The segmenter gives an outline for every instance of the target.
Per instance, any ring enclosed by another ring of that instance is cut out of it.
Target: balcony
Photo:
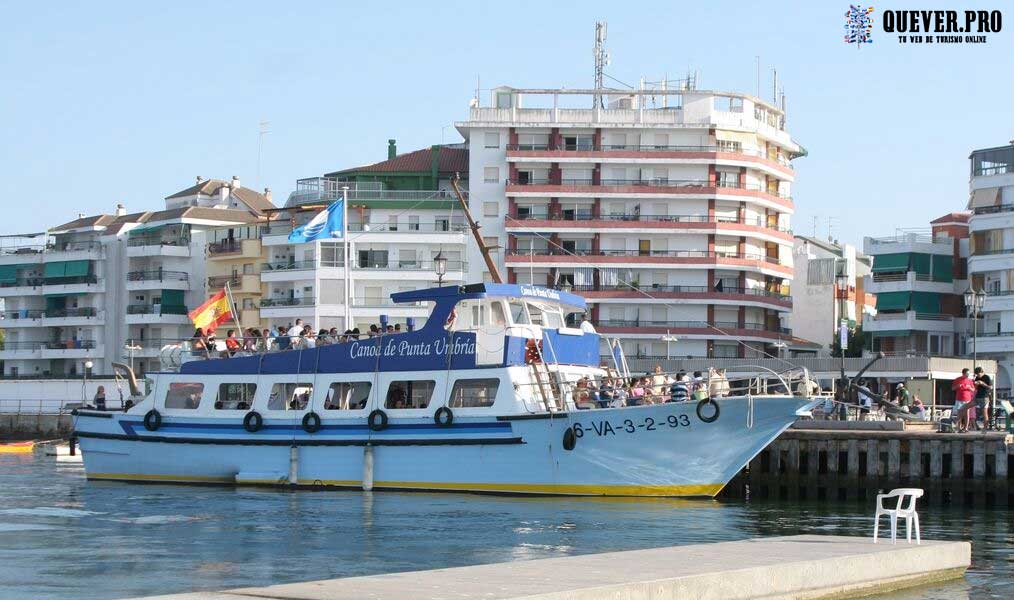
[[[506,192],[508,196],[561,197],[598,197],[644,195],[650,197],[654,195],[681,195],[710,197],[719,196],[731,196],[735,199],[753,199],[761,204],[767,204],[782,210],[792,210],[793,204],[790,196],[766,189],[758,185],[733,182],[710,182],[706,180],[679,180],[663,178],[641,179],[602,179],[598,184],[589,179],[547,178],[543,179],[530,179],[524,182],[507,181]]]
[[[723,286],[721,290],[706,286],[661,285],[657,284],[641,286],[633,284],[620,284],[616,285],[583,285],[562,287],[557,285],[555,289],[565,289],[591,301],[607,299],[625,299],[636,300],[671,299],[698,300],[704,303],[735,303],[760,304],[767,308],[773,307],[779,310],[790,310],[792,306],[792,297],[787,294],[762,288],[749,288],[730,286]]]
[[[47,245],[43,243],[32,243],[25,239],[11,238],[0,238],[0,265],[41,264],[44,251],[47,249]]]
[[[969,274],[996,271],[1005,271],[1010,267],[1011,255],[1014,254],[1014,248],[1000,248],[998,249],[989,249],[977,250],[967,258],[967,262]]]
[[[394,261],[390,261],[367,263],[361,262],[354,267],[353,277],[357,280],[388,280],[392,278],[418,280],[429,282],[436,282],[438,278],[434,270],[434,266],[431,260],[412,260]],[[462,280],[468,268],[467,261],[453,260],[448,260],[446,266],[445,280]]]
[[[98,282],[96,275],[83,275],[79,276],[51,277],[43,278],[44,294],[52,294],[65,293],[69,294],[86,293],[101,293],[105,291],[105,287],[104,282]]]
[[[33,277],[31,278],[19,278],[0,282],[0,297],[25,296],[35,296],[41,294],[41,287],[45,281],[40,277]]]
[[[93,340],[70,339],[45,343],[41,351],[41,358],[46,359],[66,359],[95,357],[103,355],[102,348]]]
[[[267,282],[295,281],[310,280],[314,278],[313,272],[317,267],[317,260],[309,260],[297,261],[293,259],[289,260],[261,263],[260,281]]]
[[[507,250],[505,261],[508,266],[524,266],[532,263],[559,266],[587,267],[597,265],[629,265],[633,267],[652,265],[663,267],[686,268],[730,267],[770,273],[785,277],[791,277],[793,273],[792,267],[781,263],[777,257],[771,257],[760,254],[687,250],[603,250],[595,251],[583,249],[567,250],[562,248],[529,250],[525,249]]]
[[[39,341],[4,341],[0,343],[0,360],[37,359],[42,358],[42,350],[46,343]]]
[[[316,302],[314,297],[300,297],[298,298],[262,298],[259,303],[261,318],[293,318],[311,316],[315,309]]]
[[[0,329],[6,329],[32,327],[36,327],[40,326],[44,311],[35,309],[20,309],[0,312]]]
[[[126,324],[147,324],[151,323],[168,324],[190,324],[187,306],[179,305],[139,304],[127,305]]]
[[[355,234],[355,242],[360,243],[380,242],[395,243],[444,244],[465,244],[465,233],[469,230],[465,224],[449,223],[365,223],[349,223],[348,231]]]
[[[104,315],[98,312],[95,307],[77,307],[79,308],[57,309],[47,309],[44,313],[42,319],[42,325],[47,326],[92,326],[104,324]]]
[[[874,294],[892,292],[918,291],[950,294],[955,293],[955,285],[953,280],[946,280],[934,278],[932,274],[919,274],[913,271],[906,272],[890,272],[872,273],[870,280],[870,285],[866,291]]]
[[[47,262],[52,261],[95,260],[101,259],[104,255],[104,247],[99,241],[95,240],[89,241],[65,241],[67,242],[56,241],[48,246],[43,256],[43,260]]]
[[[765,167],[782,176],[792,176],[793,170],[789,161],[784,156],[772,155],[761,150],[744,149],[740,146],[718,146],[641,145],[633,144],[612,145],[604,144],[597,147],[583,144],[565,144],[552,148],[547,144],[508,144],[507,149],[508,162],[529,162],[592,163],[620,159],[642,159],[654,162],[697,162],[701,161],[731,163],[744,166]]]
[[[453,190],[400,190],[374,189],[351,182],[344,182],[329,178],[316,177],[297,180],[297,189],[289,195],[286,205],[331,203],[347,192],[341,188],[348,185],[347,196],[348,202],[373,208],[409,208],[404,203],[411,203],[413,207],[427,209],[447,209],[457,206],[457,198]],[[463,194],[467,200],[468,194],[464,189]]]
[[[642,337],[656,338],[658,335],[667,334],[696,338],[718,339],[733,335],[737,340],[756,341],[780,340],[792,336],[791,329],[778,326],[770,327],[761,323],[713,322],[707,323],[700,321],[671,321],[601,319],[592,322],[599,333],[627,334]]]
[[[190,257],[190,241],[189,237],[180,236],[174,237],[150,236],[136,236],[127,240],[127,257],[161,256]]]
[[[941,332],[950,333],[954,332],[954,315],[918,312],[910,310],[901,312],[880,312],[872,319],[864,319],[863,324],[863,329],[868,332],[909,331]]]
[[[264,298],[260,300],[259,305],[262,309],[269,308],[307,306],[314,306],[316,303],[314,297],[301,297],[297,298]]]
[[[189,276],[188,272],[157,269],[128,272],[126,290],[163,289],[190,290]]]
[[[259,239],[227,239],[218,242],[208,243],[207,250],[209,260],[252,259],[261,259],[261,244]]]
[[[167,345],[174,345],[178,344],[183,340],[173,339],[128,339],[122,350],[122,357],[127,359],[134,358],[149,358],[158,357],[162,348]]]
[[[979,354],[981,359],[983,354],[1000,353],[1007,353],[1014,352],[1014,332],[1007,331],[993,332],[979,332],[973,343],[973,336],[969,335],[965,338],[965,348],[966,354],[971,355],[973,350]]]
[[[233,275],[228,275],[212,276],[208,277],[208,290],[214,290],[223,289],[228,285],[233,293],[254,294],[259,294],[261,291],[261,280],[259,274],[237,274]]]
[[[741,235],[747,233],[761,234],[789,242],[793,239],[790,229],[759,218],[754,219],[700,215],[672,215],[612,214],[595,216],[589,211],[561,213],[551,215],[546,212],[525,214],[516,212],[505,217],[507,231],[517,230],[528,231],[535,229],[547,231],[603,230],[616,233],[643,233],[647,230],[657,230],[661,232],[677,231],[690,233]]]

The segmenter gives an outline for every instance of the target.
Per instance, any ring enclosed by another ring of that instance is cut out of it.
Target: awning
[[[932,267],[932,280],[940,282],[949,282],[953,281],[953,257],[949,255],[934,255]]]
[[[931,262],[932,258],[931,255],[922,253],[911,253],[911,266],[913,271],[921,275],[929,275],[931,271]]]
[[[17,265],[0,265],[0,283],[15,283],[17,280]]]
[[[904,311],[908,310],[910,303],[910,292],[885,292],[877,294],[877,311]]]
[[[48,299],[51,298],[60,298],[81,296],[85,294],[82,292],[78,292],[76,293],[62,293],[48,294],[44,294],[44,297]]]
[[[924,313],[939,314],[941,310],[941,301],[940,294],[933,292],[912,292],[911,308],[918,313]]]
[[[744,148],[748,146],[753,147],[757,147],[757,136],[753,133],[728,131],[720,129],[716,129],[715,134],[716,140],[725,141],[731,141],[743,143]]]
[[[909,253],[896,253],[894,254],[883,254],[875,255],[874,259],[874,263],[872,271],[875,273],[879,272],[908,271],[910,257]]]
[[[161,297],[161,302],[163,306],[180,306],[184,305],[184,290],[162,290]]]
[[[908,330],[887,330],[885,331],[876,331],[870,332],[873,338],[894,337],[907,337],[912,333]]]
[[[77,261],[67,261],[65,264],[65,276],[69,277],[88,276],[90,269],[90,261],[86,260],[79,260]]]
[[[43,273],[43,278],[60,278],[65,277],[66,269],[66,262],[50,262],[44,264]]]
[[[1000,205],[1001,198],[1000,193],[1000,187],[992,188],[975,190],[970,197],[968,205],[968,209],[972,209]]]

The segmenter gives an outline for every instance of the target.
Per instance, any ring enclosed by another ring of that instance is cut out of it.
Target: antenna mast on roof
[[[594,49],[595,71],[595,81],[594,88],[601,91],[604,87],[604,67],[609,64],[609,55],[604,46],[607,35],[607,22],[604,21],[595,23],[595,42]],[[601,94],[596,94],[593,99],[593,108],[604,108],[604,100]]]

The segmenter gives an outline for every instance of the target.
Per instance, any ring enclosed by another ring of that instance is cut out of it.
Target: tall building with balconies
[[[261,242],[262,224],[235,225],[216,228],[207,232],[207,290],[210,295],[228,288],[235,303],[240,322],[243,328],[255,327],[259,330],[268,324],[260,316],[260,301],[263,296],[263,286],[260,275],[261,265],[268,260],[266,249]]]
[[[420,326],[429,311],[423,306],[395,305],[390,299],[390,293],[464,281],[466,265],[466,223],[449,183],[460,172],[463,188],[467,185],[468,152],[461,147],[438,146],[399,155],[391,139],[386,161],[299,180],[279,218],[264,228],[262,239],[267,258],[260,271],[264,294],[260,301],[261,318],[273,326],[292,324],[298,317],[318,328],[359,328],[362,332],[385,316],[389,323],[406,324],[410,317]],[[344,324],[344,242],[322,241],[291,245],[287,238],[293,227],[302,224],[341,195],[348,186],[348,232],[351,324]],[[438,258],[447,267],[443,275],[438,274],[435,266]]]
[[[628,91],[495,88],[487,107],[475,99],[468,120],[455,124],[467,141],[470,155],[470,207],[483,226],[484,235],[506,249],[502,263],[509,281],[575,289],[591,302],[586,315],[605,336],[620,338],[628,355],[664,356],[673,337],[679,338],[672,354],[682,356],[736,357],[776,352],[774,347],[791,334],[783,320],[793,304],[789,291],[793,273],[790,221],[794,208],[790,189],[795,176],[790,160],[806,153],[787,132],[782,108],[747,94],[701,91],[685,87]],[[470,258],[470,281],[484,278],[481,259]],[[576,101],[585,106],[594,99],[596,108],[571,108]]]
[[[956,356],[961,354],[966,324],[962,295],[967,287],[966,260],[968,245],[968,214],[952,213],[931,221],[929,230],[905,231],[889,237],[865,237],[863,250],[874,258],[873,269],[868,279],[867,289],[876,296],[877,316],[864,322],[867,346],[873,351],[894,355]]]
[[[978,355],[996,359],[1000,367],[997,377],[997,388],[1009,391],[1014,381],[1014,140],[1008,146],[976,150],[971,153],[970,196],[968,207],[973,213],[969,221],[970,247],[968,266],[972,287],[987,293],[975,346]],[[972,345],[970,340],[965,352],[972,353]]]

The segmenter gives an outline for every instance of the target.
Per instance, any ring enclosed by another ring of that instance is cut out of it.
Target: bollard
[[[372,491],[374,479],[374,450],[372,446],[368,444],[364,448],[363,475],[362,482],[362,487],[363,491]]]
[[[69,456],[76,456],[76,436],[70,436],[69,441]]]
[[[288,480],[289,484],[294,485],[298,484],[298,448],[295,444],[290,447],[289,468],[289,473]]]

